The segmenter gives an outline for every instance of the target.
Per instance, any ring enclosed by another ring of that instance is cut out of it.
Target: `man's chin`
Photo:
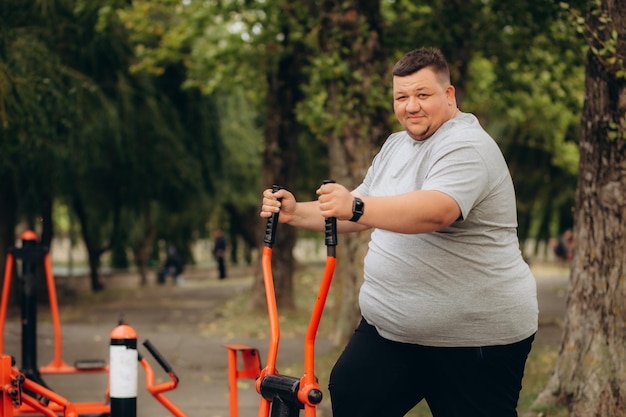
[[[414,130],[409,130],[407,129],[406,131],[409,136],[413,139],[417,141],[425,140],[426,139],[431,136],[428,132],[427,130],[422,130],[418,131]]]

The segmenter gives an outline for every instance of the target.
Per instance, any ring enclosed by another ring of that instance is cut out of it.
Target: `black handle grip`
[[[264,237],[264,244],[269,247],[272,247],[275,241],[275,237],[278,223],[278,218],[279,214],[278,212],[273,214],[267,219],[266,229]],[[278,186],[279,185],[272,185],[272,192],[275,192],[283,188]]]
[[[329,218],[326,218],[325,223],[325,242],[326,246],[337,246],[337,220],[334,216]],[[334,183],[337,181],[331,180],[323,180],[323,184]]]
[[[172,369],[170,365],[167,361],[160,353],[152,343],[148,340],[146,340],[143,344],[165,371],[167,373],[171,373]]]

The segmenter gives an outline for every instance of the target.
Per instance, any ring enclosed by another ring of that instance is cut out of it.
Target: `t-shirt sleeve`
[[[459,206],[462,214],[462,218],[466,219],[471,210],[486,194],[489,182],[489,170],[479,152],[471,144],[442,148],[433,161],[422,186],[422,190],[434,190],[442,192],[453,198]]]

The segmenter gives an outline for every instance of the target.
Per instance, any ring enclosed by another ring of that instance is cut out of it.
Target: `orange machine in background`
[[[26,415],[40,415],[52,417],[75,417],[91,415],[118,417],[134,417],[136,413],[136,397],[132,407],[127,405],[124,388],[112,387],[115,393],[122,392],[121,398],[113,399],[119,405],[111,409],[110,388],[120,380],[126,385],[125,376],[134,371],[136,380],[137,368],[121,370],[124,376],[113,381],[109,380],[109,387],[103,395],[103,401],[87,402],[73,402],[50,389],[42,377],[48,374],[62,374],[109,373],[110,367],[105,360],[78,360],[72,366],[62,359],[62,335],[55,284],[48,250],[39,244],[37,234],[29,230],[21,234],[22,247],[10,249],[6,260],[0,307],[0,416],[7,417]],[[37,298],[36,275],[42,264],[44,269],[54,335],[54,357],[50,363],[39,368],[37,364]],[[16,260],[21,260],[21,276],[18,277],[21,284],[22,366],[18,368],[13,357],[4,351],[4,333],[12,281],[14,276]],[[146,372],[146,388],[156,399],[176,417],[185,417],[184,413],[163,394],[174,389],[178,386],[178,378],[153,345],[147,340],[144,344],[170,377],[171,381],[155,385],[154,372],[149,363],[135,351],[136,359]],[[131,334],[136,347],[137,332],[125,323],[120,322],[111,334],[111,344],[127,343]]]

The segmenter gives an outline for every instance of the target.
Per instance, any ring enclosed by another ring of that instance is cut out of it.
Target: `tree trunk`
[[[99,276],[100,255],[101,253],[96,246],[95,240],[89,231],[89,222],[87,216],[85,207],[80,197],[74,194],[74,209],[81,225],[81,233],[87,250],[90,272],[91,288],[93,292],[97,292],[103,290],[104,288],[100,281]]]
[[[100,280],[99,272],[100,268],[100,257],[102,253],[98,248],[87,246],[88,258],[90,282],[91,282],[91,288],[93,292],[98,292],[104,289],[104,287]]]
[[[119,239],[121,223],[121,217],[122,205],[119,192],[115,192],[113,196],[111,206],[106,209],[102,207],[93,207],[94,202],[84,200],[79,191],[74,190],[72,194],[73,203],[73,207],[81,225],[81,232],[87,251],[89,257],[89,261],[91,284],[92,291],[97,292],[104,289],[99,277],[101,261],[101,256],[108,251],[112,249]],[[108,241],[102,237],[105,233],[105,229],[109,231]],[[111,217],[110,226],[107,222],[107,218],[110,212]]]
[[[147,204],[144,208],[144,214],[143,218],[144,224],[144,236],[134,250],[134,256],[135,262],[140,278],[140,286],[145,286],[148,282],[147,276],[148,270],[148,264],[149,252],[153,244],[156,237],[156,228],[153,219],[152,208],[150,204]]]
[[[293,42],[289,32],[289,26],[286,20],[283,30],[284,40],[281,46],[281,55],[278,60],[277,69],[267,74],[268,88],[268,106],[265,130],[265,150],[263,155],[262,190],[276,184],[295,193],[297,187],[298,159],[298,141],[302,128],[296,117],[296,106],[302,99],[301,87],[305,78],[303,71],[308,62],[308,48],[299,41]],[[272,267],[277,307],[284,309],[294,309],[293,278],[295,263],[293,256],[293,249],[296,243],[297,231],[291,227],[283,226],[278,229],[273,252]],[[260,267],[253,286],[252,308],[262,310],[266,308],[265,291]],[[266,221],[258,222],[259,242],[262,242]],[[295,18],[291,16],[284,19]]]
[[[381,93],[386,98],[390,80],[386,77],[389,69],[381,44],[381,25],[380,4],[378,0],[340,2],[335,0],[323,0],[322,5],[322,25],[320,42],[325,55],[332,57],[339,54],[340,63],[348,66],[347,73],[327,81],[328,96],[325,112],[336,118],[335,130],[328,134],[330,170],[331,178],[351,189],[361,183],[373,157],[389,133],[390,99],[378,101],[374,97]],[[339,240],[337,265],[333,287],[335,301],[335,327],[333,339],[335,344],[343,344],[352,333],[360,317],[357,299],[363,272],[363,259],[369,237],[368,232],[354,235],[342,235]]]
[[[626,294],[626,259],[624,255],[626,244],[626,75],[623,61],[626,56],[626,3],[622,1],[602,0],[599,8],[588,14],[587,23],[592,35],[589,39],[592,47],[609,54],[589,52],[587,58],[585,102],[583,110],[580,149],[579,179],[575,214],[574,248],[564,334],[555,370],[547,386],[537,400],[537,405],[559,403],[567,405],[572,416],[626,416],[626,310],[623,305]],[[611,30],[619,31],[616,51],[611,52],[606,49],[608,42],[601,44],[598,39],[609,39]],[[611,61],[611,56],[619,58],[616,62]]]

